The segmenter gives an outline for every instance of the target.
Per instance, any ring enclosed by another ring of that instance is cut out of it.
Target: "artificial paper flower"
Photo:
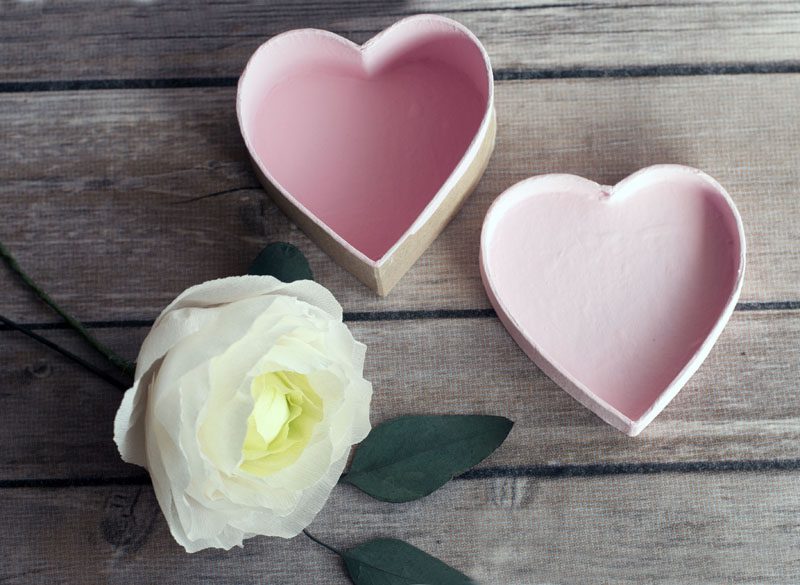
[[[214,547],[228,549],[257,534],[292,538],[310,523],[323,506],[343,470],[352,445],[364,439],[370,430],[369,413],[372,385],[363,378],[365,346],[354,339],[342,320],[342,308],[327,289],[307,279],[287,284],[272,277],[251,275],[210,281],[186,290],[161,313],[143,344],[137,362],[134,384],[126,393],[115,419],[114,437],[123,459],[149,470],[156,495],[174,538],[189,552]]]

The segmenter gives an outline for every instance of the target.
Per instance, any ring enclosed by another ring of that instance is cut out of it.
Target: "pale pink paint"
[[[744,268],[744,238],[740,217],[727,193],[709,176],[684,166],[662,165],[642,170],[611,189],[571,175],[547,175],[523,181],[501,195],[487,214],[482,234],[481,259],[484,282],[492,302],[512,335],[539,366],[575,397],[610,423],[631,434],[636,434],[658,414],[705,358],[733,309],[741,287]]]
[[[293,31],[272,39],[253,56],[240,84],[239,109],[240,121],[249,149],[264,173],[310,215],[371,260],[380,260],[423,213],[465,156],[489,109],[491,78],[487,79],[487,63],[481,46],[462,27],[438,17],[417,17],[399,23],[371,41],[363,49],[335,35],[317,30]]]

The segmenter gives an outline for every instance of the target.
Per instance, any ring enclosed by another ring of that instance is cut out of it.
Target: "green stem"
[[[320,540],[316,537],[311,534],[307,529],[303,529],[303,534],[309,538],[309,539],[333,553],[339,556],[343,556],[342,552]]]
[[[118,355],[112,350],[94,338],[82,324],[58,306],[22,269],[14,258],[0,241],[0,255],[9,268],[13,272],[45,303],[54,311],[94,349],[125,374],[129,376],[133,375],[134,365]]]
[[[35,333],[29,329],[15,322],[0,315],[0,322],[12,329],[24,334],[38,342],[61,354],[90,372],[107,382],[122,390],[126,390],[129,386],[106,373],[69,351],[65,349],[46,338]]]

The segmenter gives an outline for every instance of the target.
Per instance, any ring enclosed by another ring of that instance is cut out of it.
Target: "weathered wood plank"
[[[498,144],[487,174],[460,214],[385,300],[377,297],[336,265],[292,226],[256,185],[236,126],[233,89],[108,91],[0,96],[0,121],[11,148],[0,165],[0,238],[35,276],[82,319],[153,318],[181,289],[200,281],[243,272],[263,244],[283,238],[298,244],[308,255],[317,278],[334,292],[347,311],[489,307],[478,276],[478,245],[481,221],[492,199],[513,183],[537,172],[573,172],[609,184],[650,163],[677,162],[705,169],[728,187],[743,214],[748,240],[748,269],[742,299],[748,301],[800,300],[800,258],[796,242],[800,240],[800,121],[794,108],[800,89],[800,76],[778,75],[724,77],[506,82],[497,84]],[[3,312],[26,322],[53,319],[9,278],[0,278]],[[241,187],[255,188],[192,201],[195,197]]]
[[[377,536],[400,537],[460,568],[482,584],[527,585],[536,583],[645,584],[794,583],[800,579],[800,473],[771,474],[673,474],[646,477],[622,476],[555,481],[514,478],[454,482],[422,501],[404,505],[381,504],[347,486],[338,487],[310,530],[335,545],[347,547]],[[210,580],[220,584],[343,584],[348,582],[337,558],[301,536],[289,541],[261,537],[248,541],[243,549],[185,554],[170,537],[149,485],[48,490],[22,489],[4,490],[0,510],[9,530],[0,531],[0,548],[16,561],[0,565],[0,581],[9,585],[37,582],[97,584],[111,583],[147,583],[180,584]]]
[[[709,1],[632,3],[615,1],[591,2],[558,2],[531,0],[522,4],[499,0],[462,2],[454,0],[388,0],[291,2],[200,1],[162,4],[106,2],[75,2],[61,0],[41,3],[17,2],[5,4],[0,22],[0,79],[17,81],[113,78],[148,78],[238,76],[251,52],[268,37],[291,28],[314,27],[329,29],[361,42],[403,16],[424,12],[437,12],[462,21],[480,37],[487,47],[496,68],[559,68],[686,63],[753,63],[800,60],[800,10],[796,3],[777,0],[754,2],[727,2]]]
[[[373,423],[408,413],[479,413],[504,415],[517,422],[505,445],[481,467],[786,459],[797,459],[797,446],[800,442],[800,404],[792,390],[800,379],[800,312],[737,312],[709,358],[685,389],[641,436],[632,440],[607,425],[578,404],[541,373],[517,347],[495,318],[352,323],[353,334],[369,346],[366,375],[374,383]],[[121,397],[118,391],[16,333],[0,331],[0,344],[6,349],[0,371],[0,479],[42,479],[141,475],[141,469],[121,463],[112,440],[113,415]],[[133,358],[146,329],[98,329],[96,332],[111,345]],[[49,336],[65,344],[71,337],[66,331],[46,331]]]

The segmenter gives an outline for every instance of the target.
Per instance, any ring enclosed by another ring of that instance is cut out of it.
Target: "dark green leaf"
[[[342,478],[377,499],[390,502],[407,502],[426,496],[443,485],[453,477],[467,470],[487,457],[503,442],[513,426],[513,422],[503,417],[470,415],[452,416],[403,416],[384,423],[373,429],[357,449],[350,471]]]
[[[405,542],[394,539],[376,539],[346,551],[341,554],[354,585],[473,585],[474,581],[437,559]]]
[[[313,274],[303,253],[294,245],[283,242],[276,242],[266,246],[259,254],[248,269],[248,274],[257,275],[269,275],[287,283],[299,280],[313,280]]]

